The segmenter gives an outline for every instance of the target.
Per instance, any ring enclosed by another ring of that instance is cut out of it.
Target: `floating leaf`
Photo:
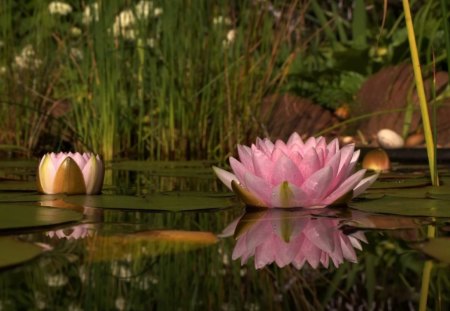
[[[233,202],[227,198],[217,197],[207,197],[199,195],[173,192],[169,196],[167,193],[163,194],[156,194],[143,197],[116,195],[109,195],[87,196],[83,195],[71,196],[66,196],[64,199],[65,202],[83,206],[96,208],[119,209],[155,210],[174,211],[187,211],[192,210],[215,209],[225,208],[234,206]]]
[[[124,259],[131,255],[135,258],[139,256],[150,257],[167,254],[173,254],[188,251],[214,244],[218,241],[216,236],[210,232],[171,230],[154,230],[150,231],[140,232],[135,233],[107,236],[98,236],[92,239],[88,240],[88,249],[90,254],[90,258],[95,261]]]
[[[355,201],[349,203],[350,207],[367,212],[378,213],[383,213],[400,215],[415,216],[445,217],[450,217],[450,203],[446,201],[431,199],[409,198],[388,197],[384,197],[380,199]]]
[[[0,269],[7,267],[14,266],[30,260],[36,257],[41,254],[44,250],[40,247],[34,244],[29,243],[20,241],[10,237],[0,237],[0,249],[2,250],[0,253]]]
[[[114,170],[141,171],[147,171],[155,175],[161,176],[192,177],[203,177],[212,178],[211,167],[214,162],[208,161],[122,161],[118,162],[112,163],[111,168]]]
[[[6,181],[0,181],[0,190],[3,191],[35,191],[37,190],[37,186],[35,181],[18,181],[8,180]]]
[[[4,192],[0,192],[0,202],[35,202],[46,201],[55,200],[62,196],[60,195],[44,195],[33,193]]]
[[[439,238],[434,238],[422,243],[415,244],[414,246],[421,251],[426,254],[442,262],[446,263],[450,263],[450,238],[441,237]]]
[[[386,179],[378,180],[373,184],[371,185],[370,189],[382,189],[403,188],[418,187],[431,185],[428,179],[420,178],[416,178],[414,179]]]
[[[57,225],[70,222],[79,221],[83,218],[82,214],[71,210],[66,210],[44,207],[28,204],[12,204],[0,203],[0,230],[8,230],[28,228],[33,228],[45,226]]]

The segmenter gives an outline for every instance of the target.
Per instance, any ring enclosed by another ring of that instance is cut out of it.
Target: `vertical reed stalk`
[[[434,145],[430,122],[426,97],[424,87],[417,47],[416,43],[414,29],[410,9],[409,0],[403,0],[403,6],[408,35],[408,40],[410,45],[410,49],[416,85],[417,93],[418,95],[424,131],[429,165],[432,184],[436,186],[438,185],[438,177],[435,159]]]
[[[419,311],[426,311],[427,309],[427,305],[429,289],[431,272],[432,272],[433,264],[432,260],[427,260],[424,264],[422,272],[422,277],[421,288],[419,306]],[[430,238],[434,238],[436,234],[436,229],[433,225],[429,225],[427,229],[427,237]]]

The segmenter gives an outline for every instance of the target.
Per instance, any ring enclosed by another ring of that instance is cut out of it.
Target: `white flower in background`
[[[73,46],[70,50],[70,55],[77,60],[82,60],[83,58],[83,53],[80,49],[76,48],[73,48]]]
[[[86,6],[83,12],[82,19],[82,23],[86,25],[91,23],[93,21],[98,21],[99,19],[99,4],[97,3],[93,3],[93,4]]]
[[[126,308],[126,301],[124,297],[120,297],[120,295],[115,301],[115,305],[118,311],[119,310],[125,310]]]
[[[35,69],[39,67],[42,63],[42,61],[36,57],[36,53],[32,45],[26,45],[22,50],[20,54],[15,57],[15,63],[19,68],[24,69]]]
[[[218,16],[213,18],[213,24],[216,25],[231,25],[231,22],[230,18],[226,17],[224,17],[221,15]]]
[[[2,75],[6,73],[7,72],[7,68],[5,66],[1,66],[0,69],[0,75]]]
[[[233,29],[229,31],[228,30],[227,37],[226,35],[227,40],[229,43],[233,42],[236,36],[236,31],[237,30]]]
[[[154,38],[148,38],[147,40],[147,44],[150,48],[154,48],[156,44],[156,42]]]
[[[156,7],[158,8],[155,8],[153,13],[155,17],[157,17],[163,14],[163,9],[160,7]]]
[[[113,35],[116,37],[122,36],[126,39],[130,39],[131,40],[135,38],[135,31],[133,28],[135,24],[136,20],[134,15],[132,11],[128,9],[123,11],[117,16],[116,15],[115,21],[113,25]]]
[[[77,27],[72,27],[70,30],[71,35],[75,37],[77,37],[81,35],[82,33],[81,29]]]
[[[143,0],[138,3],[135,6],[136,17],[139,19],[144,18],[148,18],[150,11],[153,7],[153,2],[151,1],[143,1]]]
[[[64,16],[72,12],[72,7],[68,4],[63,2],[59,2],[55,1],[56,2],[51,2],[48,7],[50,14],[55,15],[60,15]]]
[[[227,47],[233,43],[235,39],[236,35],[236,29],[232,29],[227,32],[226,38],[222,43],[224,47]]]

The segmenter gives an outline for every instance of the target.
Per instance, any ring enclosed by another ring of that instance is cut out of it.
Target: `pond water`
[[[207,162],[165,163],[120,162],[112,165],[111,177],[114,183],[105,187],[101,196],[41,196],[35,191],[34,173],[37,163],[2,161],[0,168],[0,310],[273,310],[414,310],[420,308],[421,290],[428,289],[428,309],[448,310],[450,299],[447,295],[450,283],[449,254],[441,249],[450,249],[448,240],[450,227],[445,213],[437,215],[425,213],[416,217],[369,213],[363,208],[340,207],[311,210],[256,210],[244,207],[216,181]],[[425,186],[422,173],[408,173],[408,179],[395,178],[396,192],[388,184],[377,184],[362,201],[379,200],[392,208],[393,204],[382,201],[389,191],[398,193],[398,184],[402,184],[401,205],[408,205],[411,200],[426,200],[419,195]]]

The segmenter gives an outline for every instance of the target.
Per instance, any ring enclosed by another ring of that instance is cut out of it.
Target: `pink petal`
[[[272,185],[265,180],[261,178],[250,173],[246,173],[244,177],[245,183],[246,188],[257,198],[262,202],[263,202],[269,207],[271,207],[271,204]]]
[[[239,160],[249,171],[254,172],[252,156],[252,153],[250,148],[246,146],[242,145],[238,145],[237,147],[239,156]]]
[[[273,168],[274,163],[272,162],[268,156],[261,151],[256,149],[251,150],[253,151],[253,159],[254,173],[255,175],[264,179],[268,181],[270,181],[272,176]]]
[[[252,172],[248,170],[249,169],[240,162],[233,157],[230,157],[229,161],[233,172],[235,175],[235,180],[239,181],[239,183],[245,186],[245,179],[244,177],[247,172]],[[231,185],[231,180],[230,183]]]
[[[303,183],[303,178],[297,166],[291,159],[284,155],[282,155],[276,162],[274,166],[273,171],[271,183],[274,185],[278,185],[283,182],[286,181],[292,184],[299,186]]]
[[[323,200],[324,203],[328,205],[332,204],[333,202],[342,197],[350,191],[352,191],[354,187],[358,184],[363,177],[365,173],[366,169],[362,169],[349,177],[335,190],[328,196]]]
[[[333,169],[328,166],[319,170],[312,175],[302,184],[301,188],[308,196],[311,201],[315,204],[320,202],[326,193],[327,189],[333,178]]]
[[[304,155],[303,159],[299,168],[304,179],[306,180],[313,174],[321,168],[320,165],[319,158],[315,149],[311,147]]]
[[[217,177],[221,180],[223,184],[229,188],[231,190],[232,190],[231,183],[232,180],[238,180],[238,178],[233,174],[227,171],[217,167],[214,166],[212,167]]]
[[[287,142],[288,147],[290,148],[295,145],[303,146],[304,145],[303,141],[300,136],[297,132],[293,132],[295,133],[292,133]]]
[[[358,196],[362,193],[375,182],[378,177],[378,174],[374,174],[374,175],[367,177],[363,179],[357,184],[353,190],[353,197],[357,197]]]
[[[272,195],[271,206],[276,207],[309,207],[310,203],[310,199],[309,195],[305,193],[302,189],[292,184],[288,183],[283,183],[273,188]]]

